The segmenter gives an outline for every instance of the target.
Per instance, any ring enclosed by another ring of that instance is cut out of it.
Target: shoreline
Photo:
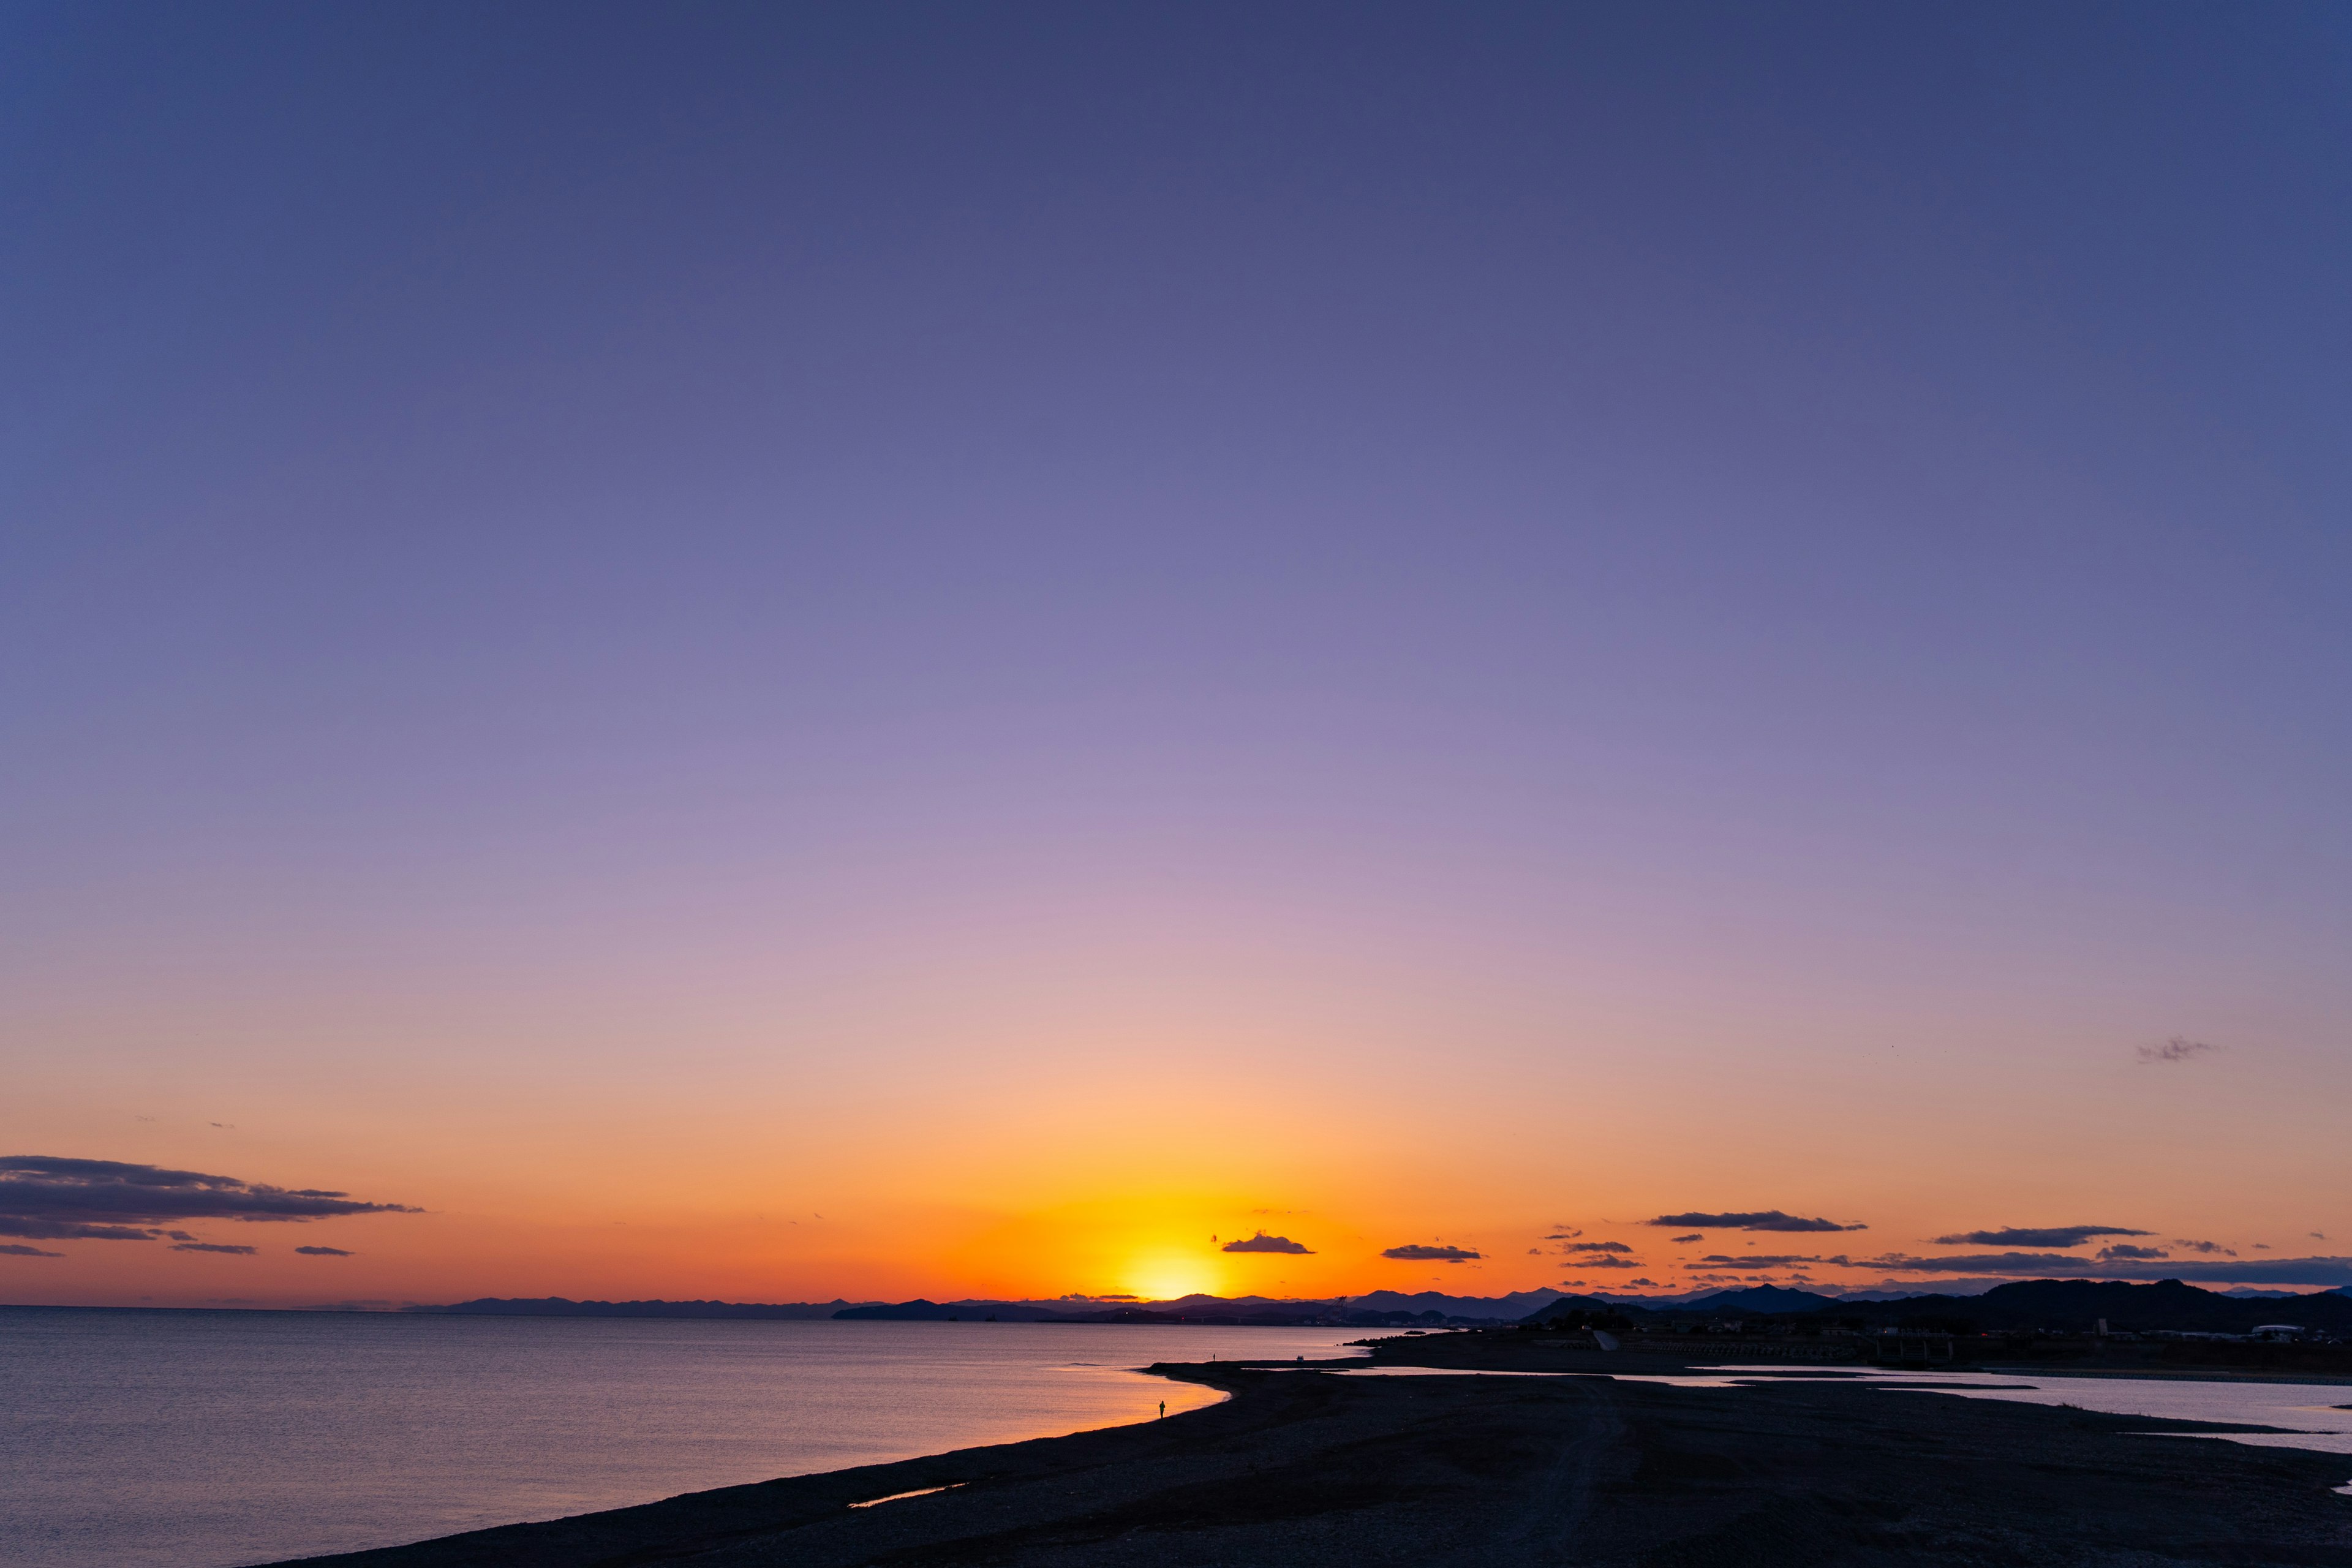
[[[606,1568],[662,1562],[720,1568],[849,1568],[853,1564],[1244,1564],[1596,1563],[1659,1568],[1832,1563],[2038,1562],[2352,1564],[2352,1457],[2287,1447],[2150,1441],[2150,1436],[2275,1430],[1955,1397],[1884,1399],[1888,1384],[1828,1376],[1707,1390],[1607,1377],[1690,1370],[1687,1363],[1463,1334],[1378,1344],[1371,1363],[1445,1371],[1555,1371],[1558,1377],[1352,1376],[1328,1363],[1160,1363],[1150,1373],[1221,1390],[1226,1400],[1163,1419],[694,1493],[645,1505],[273,1565],[278,1568]]]
[[[2179,1369],[2167,1367],[2057,1368],[2045,1364],[1986,1362],[1958,1370],[2042,1379],[2123,1380],[2295,1384],[2352,1387],[2352,1375],[2336,1373],[2305,1373],[2252,1371],[2241,1368]]]

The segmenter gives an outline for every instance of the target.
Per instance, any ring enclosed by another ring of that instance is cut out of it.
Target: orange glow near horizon
[[[2334,1060],[2240,1059],[2223,1081],[2202,1061],[2154,1068],[2050,1037],[1979,1052],[1964,1074],[1945,1053],[1888,1050],[1867,1017],[1754,1058],[1606,1019],[1546,1053],[1517,1045],[1511,1008],[1465,992],[1447,1026],[1502,1042],[1467,1070],[1368,1028],[1360,997],[1319,1018],[1296,996],[1255,999],[1297,1034],[1283,1054],[1260,1049],[1265,1030],[1205,1012],[1115,1052],[1110,1021],[1074,1016],[1020,1052],[945,1053],[920,1036],[799,1058],[690,1015],[672,1026],[707,1043],[659,1060],[607,1049],[470,1058],[456,1027],[437,1055],[395,1048],[415,1020],[390,1019],[380,1049],[352,1054],[332,1093],[297,1071],[313,1020],[244,1034],[237,1048],[291,1067],[222,1091],[209,1065],[155,1063],[122,1095],[91,1096],[69,1045],[16,1074],[0,1120],[7,1152],[87,1153],[419,1208],[294,1225],[190,1224],[205,1242],[257,1246],[253,1257],[173,1252],[165,1243],[68,1240],[0,1258],[0,1300],[195,1306],[431,1303],[486,1296],[767,1301],[1210,1294],[1323,1299],[1387,1289],[1489,1297],[1526,1289],[1690,1289],[1714,1279],[1855,1286],[1918,1282],[1872,1259],[1938,1251],[1934,1237],[1992,1226],[2100,1221],[2218,1244],[2249,1261],[2332,1250],[2306,1233],[2352,1227],[2303,1195],[2335,1192]],[[1717,1233],[1687,1247],[1641,1220],[1664,1212],[1779,1209],[1870,1226],[1853,1233]],[[1457,1246],[1480,1256],[1459,1265],[1381,1256],[1402,1243]],[[1307,1250],[1226,1253],[1222,1244],[1262,1230]],[[1628,1252],[1572,1253],[1561,1226]],[[1744,1254],[1849,1262],[1739,1265]],[[1013,1034],[982,1017],[966,1035]]]

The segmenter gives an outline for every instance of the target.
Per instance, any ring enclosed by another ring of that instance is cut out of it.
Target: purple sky
[[[2177,1033],[2220,1043],[2244,1089],[2226,1161],[2340,1078],[2352,984],[2352,16],[2338,6],[0,6],[0,1047],[35,1065],[58,1155],[194,1161],[134,1139],[151,1086],[188,1122],[323,1119],[392,1053],[494,1099],[482,1061],[630,1076],[648,1050],[695,1057],[755,1015],[779,1060],[824,1059],[870,1029],[907,1071],[974,1037],[1070,1040],[1120,1018],[1221,1058],[1329,1068],[1356,1042],[1479,1065],[1588,1048],[1699,1065],[1916,1042],[1949,1060],[2117,1059]],[[1850,1206],[1849,1186],[1748,1194],[1657,1186],[1640,1205]]]

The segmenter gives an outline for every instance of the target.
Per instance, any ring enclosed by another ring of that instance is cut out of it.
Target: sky
[[[488,1295],[753,1300],[1686,1288],[1713,1279],[1875,1286],[2073,1273],[2315,1288],[2352,1283],[2352,13],[2324,4],[1517,6],[5,4],[0,40],[0,1301],[178,1305],[440,1301]]]

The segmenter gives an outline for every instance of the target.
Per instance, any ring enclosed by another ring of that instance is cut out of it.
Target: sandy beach
[[[1385,1343],[1375,1361],[1461,1370],[1465,1375],[1390,1376],[1226,1363],[1155,1368],[1230,1392],[1229,1402],[1163,1421],[687,1495],[642,1507],[468,1533],[404,1547],[306,1560],[352,1568],[614,1568],[620,1565],[1138,1564],[1589,1563],[1664,1568],[1835,1563],[2352,1564],[2352,1463],[2341,1456],[2152,1435],[2214,1428],[2141,1417],[1887,1391],[1833,1376],[1725,1389],[1625,1381],[1622,1373],[1679,1370],[1514,1336],[1466,1335]],[[1475,1368],[1622,1374],[1480,1378]]]

